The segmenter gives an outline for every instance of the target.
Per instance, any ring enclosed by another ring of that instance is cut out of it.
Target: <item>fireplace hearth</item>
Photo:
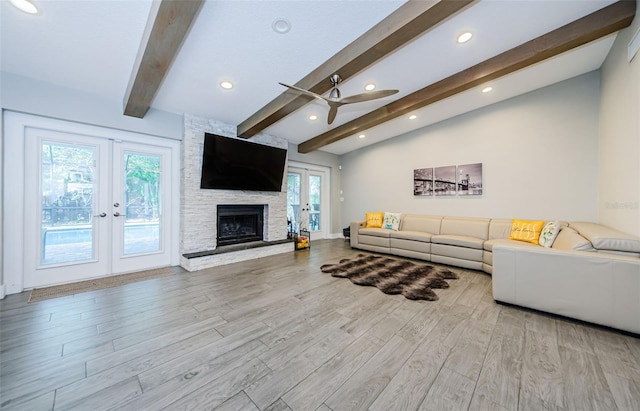
[[[263,230],[264,224],[264,205],[217,205],[217,247],[222,246],[264,240]]]

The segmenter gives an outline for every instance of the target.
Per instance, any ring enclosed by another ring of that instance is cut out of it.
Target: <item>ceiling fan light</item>
[[[468,42],[472,37],[473,35],[471,32],[467,31],[460,34],[457,39],[457,42],[460,44]]]
[[[36,6],[29,0],[10,0],[11,4],[13,5],[20,10],[26,13],[31,14],[37,14],[38,10]]]

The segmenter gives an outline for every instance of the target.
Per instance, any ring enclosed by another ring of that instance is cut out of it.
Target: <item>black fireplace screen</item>
[[[257,241],[263,241],[263,225],[264,205],[218,205],[217,210],[217,246]]]

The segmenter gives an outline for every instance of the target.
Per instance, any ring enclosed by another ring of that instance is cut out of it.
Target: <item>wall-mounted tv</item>
[[[205,133],[201,180],[201,189],[221,189],[255,191],[281,191],[283,178],[286,162],[287,150],[275,147],[259,144],[244,140]]]

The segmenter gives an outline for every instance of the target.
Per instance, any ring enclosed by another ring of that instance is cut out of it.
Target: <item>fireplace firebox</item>
[[[263,241],[264,205],[217,205],[217,246],[221,246],[256,241]]]

